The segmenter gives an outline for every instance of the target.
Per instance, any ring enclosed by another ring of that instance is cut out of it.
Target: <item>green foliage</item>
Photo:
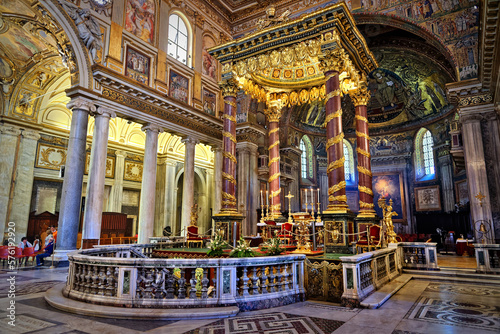
[[[267,241],[262,249],[266,251],[266,255],[270,256],[274,256],[279,255],[285,251],[285,249],[281,247],[281,242],[276,233],[272,238]]]
[[[223,255],[223,250],[227,244],[226,243],[223,239],[223,238],[220,234],[216,234],[211,242],[210,247],[210,251],[206,254],[210,257],[219,257]]]
[[[231,258],[232,257],[242,258],[243,257],[254,257],[255,255],[253,251],[247,244],[245,240],[244,240],[241,236],[239,241],[238,242],[238,246],[229,254]]]

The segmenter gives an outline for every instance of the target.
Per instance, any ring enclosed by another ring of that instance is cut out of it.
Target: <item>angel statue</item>
[[[93,18],[89,9],[82,9],[75,5],[64,0],[59,0],[59,2],[69,15],[74,21],[77,27],[80,38],[87,48],[91,56],[94,61],[98,61],[97,52],[102,49],[102,40],[101,36],[103,35],[100,31],[99,23]]]

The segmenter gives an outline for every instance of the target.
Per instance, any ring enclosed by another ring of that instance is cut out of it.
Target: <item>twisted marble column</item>
[[[281,115],[281,111],[279,107],[273,106],[264,111],[269,121],[269,163],[268,162],[269,170],[269,180],[268,178],[270,192],[269,195],[269,210],[271,217],[275,218],[281,216],[281,211],[280,194],[281,190],[280,185],[280,159],[279,122]]]
[[[344,136],[342,124],[341,93],[339,79],[339,74],[342,70],[344,65],[343,54],[340,50],[326,51],[319,61],[325,75],[326,81],[325,116],[326,133],[327,139],[326,149],[328,157],[328,165],[327,170],[329,190],[328,188],[329,202],[327,211],[345,212],[348,208],[347,203],[345,174],[344,170],[345,156],[344,158],[343,143]]]
[[[372,188],[371,156],[369,146],[369,135],[367,113],[367,106],[371,95],[369,91],[367,90],[366,81],[360,81],[360,87],[350,94],[355,106],[356,131],[357,145],[357,156],[358,166],[357,166],[359,178],[358,188],[359,192],[359,203],[360,209],[358,217],[375,217],[376,215],[374,208],[373,198],[374,196]]]
[[[221,214],[234,214],[238,213],[235,191],[236,187],[236,141],[236,94],[239,89],[236,80],[232,79],[228,79],[219,84],[224,99],[223,128],[223,152],[222,191]]]

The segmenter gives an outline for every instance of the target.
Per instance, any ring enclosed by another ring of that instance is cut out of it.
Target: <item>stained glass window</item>
[[[187,65],[188,53],[188,31],[186,25],[181,17],[173,13],[169,18],[168,46],[168,53],[170,56],[186,65]]]
[[[302,150],[301,159],[301,177],[303,178],[307,178],[307,151],[305,143],[303,139],[301,139],[300,144],[300,149]]]
[[[425,175],[431,175],[435,174],[435,168],[433,152],[433,141],[431,133],[427,130],[424,135],[423,138],[422,143],[423,159],[424,165]]]

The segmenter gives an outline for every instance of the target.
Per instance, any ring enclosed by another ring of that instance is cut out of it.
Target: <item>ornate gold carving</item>
[[[336,192],[346,188],[346,181],[341,181],[341,182],[336,184],[333,186],[329,188],[328,193],[330,195],[334,194]]]
[[[341,117],[342,115],[342,109],[337,110],[337,111],[326,116],[325,121],[323,124],[324,127],[331,121],[335,118]]]
[[[329,139],[326,144],[326,150],[327,150],[332,146],[334,145],[342,142],[344,138],[344,134],[343,132],[338,135],[334,137]]]
[[[279,178],[280,177],[280,173],[279,172],[274,174],[268,179],[269,184],[270,183],[275,180]]]
[[[281,192],[281,188],[276,191],[271,191],[270,196],[269,194],[270,198],[272,198],[278,196]]]
[[[345,157],[342,157],[342,158],[330,163],[328,166],[327,171],[327,173],[329,173],[335,169],[339,168],[344,167],[345,159]]]
[[[356,131],[357,138],[358,137],[362,137],[368,140],[369,142],[370,138],[368,135],[368,134],[362,132]]]
[[[142,163],[137,163],[129,161],[125,161],[125,167],[124,180],[135,181],[141,182],[142,178],[143,171],[143,167]]]
[[[332,202],[334,201],[346,203],[347,202],[347,198],[346,195],[342,195],[336,196],[330,195],[329,197],[329,201]]]
[[[231,106],[235,108],[237,108],[237,107],[236,103],[232,101],[224,100],[224,103]]]
[[[278,146],[280,143],[279,139],[278,141],[276,141],[271,145],[270,145],[268,149],[269,151],[276,146]]]
[[[230,182],[234,184],[236,184],[236,182],[235,178],[231,175],[227,173],[223,172],[222,173],[222,177]]]
[[[229,96],[236,97],[237,92],[241,89],[239,89],[237,81],[234,79],[228,79],[219,83],[220,90],[223,97],[231,97]]]
[[[237,163],[237,159],[230,153],[225,151],[223,151],[223,155],[224,157],[229,159],[235,163],[235,164]]]
[[[274,133],[279,132],[279,128],[275,128],[269,131],[269,136]]]
[[[268,168],[269,167],[275,162],[279,162],[280,161],[280,157],[278,156],[279,157],[275,157],[270,160],[268,164]]]
[[[366,117],[359,115],[355,115],[355,119],[358,120],[363,121],[367,123],[368,123],[368,119]]]
[[[367,106],[371,96],[370,92],[367,88],[365,83],[364,85],[353,91],[350,91],[349,94],[355,106],[358,106],[363,105]]]
[[[357,147],[356,150],[356,152],[368,158],[372,157],[370,156],[372,155],[368,152],[364,150],[359,147]]]
[[[374,208],[374,204],[372,203],[368,203],[360,200],[359,203],[360,209],[372,209]]]
[[[222,132],[223,136],[228,138],[233,142],[234,142],[236,145],[237,141],[234,135],[233,136],[230,132],[224,131]]]
[[[326,50],[323,54],[319,56],[320,64],[320,69],[325,73],[331,71],[342,72],[345,66],[345,61],[347,56],[342,48],[338,48],[334,50]]]
[[[340,89],[336,89],[326,94],[325,100],[324,104],[325,102],[325,106],[326,104],[331,98],[336,97],[341,95],[341,91]]]
[[[227,114],[223,114],[223,118],[225,118],[233,122],[236,122],[236,118],[234,116]]]
[[[325,82],[329,82],[328,81],[336,76],[339,76],[339,73],[338,72],[334,72],[330,74],[325,77]]]
[[[223,206],[236,206],[237,203],[235,202],[237,201],[223,200],[222,203]]]
[[[235,196],[223,191],[222,194],[223,201],[224,200],[236,201],[236,200]]]
[[[59,147],[40,143],[38,146],[38,152],[35,167],[50,169],[55,170],[59,170],[61,166],[65,165],[66,162],[67,152],[66,148]]]
[[[372,189],[369,188],[364,186],[359,185],[358,187],[359,191],[367,194],[371,196],[373,196],[374,195]]]
[[[276,107],[271,107],[269,108],[268,108],[264,111],[269,120],[269,122],[279,122],[280,119],[282,114],[281,113],[281,109]],[[278,130],[279,132],[279,129]]]
[[[370,177],[372,177],[372,172],[364,167],[358,165],[357,168],[358,172],[359,172],[366,175]]]

